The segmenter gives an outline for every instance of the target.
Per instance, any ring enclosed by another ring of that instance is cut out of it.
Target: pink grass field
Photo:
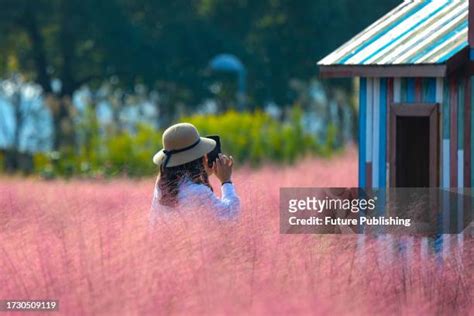
[[[366,238],[361,246],[361,237],[349,235],[285,235],[279,234],[279,188],[286,186],[357,186],[357,157],[355,148],[350,148],[330,160],[308,159],[293,167],[268,166],[256,171],[245,167],[236,170],[234,180],[242,202],[242,212],[237,222],[220,222],[204,214],[181,214],[160,223],[155,231],[149,231],[148,215],[154,180],[96,180],[46,181],[30,178],[0,178],[0,299],[58,299],[60,315],[250,315],[287,315],[302,314],[331,315],[474,315],[474,262],[472,237],[466,234],[461,242],[457,236],[449,237],[451,247],[438,256],[430,248],[427,255],[420,255],[421,242],[412,238],[392,244],[385,239]],[[395,245],[409,245],[410,251],[398,251]]]

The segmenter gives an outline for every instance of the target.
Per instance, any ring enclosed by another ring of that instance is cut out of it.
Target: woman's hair
[[[202,157],[185,164],[173,167],[167,167],[165,168],[161,167],[159,178],[157,184],[161,194],[159,202],[163,205],[173,207],[177,206],[177,196],[179,192],[179,186],[183,180],[187,179],[197,184],[203,184],[207,186],[212,190],[212,188],[209,182],[208,175],[204,167],[203,161]]]

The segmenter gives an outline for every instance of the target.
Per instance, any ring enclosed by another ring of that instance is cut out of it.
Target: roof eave
[[[471,64],[469,57],[469,47],[465,47],[449,59],[446,63],[438,64],[413,64],[391,65],[319,65],[320,76],[324,78],[360,77],[445,77],[457,71],[461,68],[467,69],[466,65]],[[468,71],[472,76],[472,71]]]
[[[359,77],[444,77],[447,72],[447,64],[424,64],[420,65],[319,65],[320,77],[325,78]]]

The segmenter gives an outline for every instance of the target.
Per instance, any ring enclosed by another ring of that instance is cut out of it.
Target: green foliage
[[[159,148],[161,140],[161,133],[145,125],[139,125],[136,133],[132,134],[125,132],[121,132],[112,136],[110,135],[102,138],[98,137],[99,134],[94,135],[90,142],[84,145],[79,148],[79,153],[65,152],[55,152],[47,154],[40,153],[35,155],[35,168],[44,178],[51,178],[59,175],[68,177],[74,175],[82,175],[88,177],[108,177],[122,175],[132,176],[133,177],[154,174],[156,168],[152,163],[151,158],[155,151]]]
[[[180,115],[181,110],[191,114],[196,105],[209,98],[219,101],[219,111],[224,111],[232,105],[236,90],[235,75],[227,74],[233,84],[222,85],[221,93],[211,88],[216,80],[222,83],[224,74],[210,72],[209,61],[218,54],[225,53],[236,55],[246,68],[247,110],[252,109],[270,100],[285,108],[297,102],[297,95],[289,82],[293,80],[308,81],[316,75],[315,62],[399,3],[399,0],[373,1],[368,0],[354,1],[345,0],[319,1],[263,0],[259,1],[239,0],[166,1],[162,0],[110,0],[106,1],[84,0],[2,0],[0,10],[0,75],[4,78],[18,73],[39,85],[45,94],[55,122],[74,122],[70,101],[77,90],[85,85],[94,91],[106,82],[115,89],[133,93],[138,84],[150,92],[159,94],[160,125],[166,125]],[[47,155],[38,154],[36,160],[47,178],[57,173],[67,175],[78,173],[98,175],[112,175],[125,172],[132,175],[144,174],[150,170],[149,157],[154,148],[159,146],[159,137],[152,146],[146,142],[158,134],[142,126],[132,135],[127,133],[99,135],[97,125],[91,120],[90,125],[74,130],[68,130],[72,124],[55,124],[54,130],[57,141],[54,145],[54,153]],[[291,162],[308,152],[331,153],[334,133],[328,132],[329,141],[318,142],[304,133],[294,117],[285,123],[280,123],[261,113],[245,114],[227,113],[221,117],[189,118],[208,130],[223,133],[225,148],[234,153],[237,159],[257,164],[266,159],[281,162]],[[62,149],[75,146],[72,141],[76,136],[81,139],[81,148]],[[60,81],[59,89],[53,89],[51,81]],[[217,125],[201,121],[215,121]]]
[[[223,151],[230,153],[238,162],[249,162],[255,166],[267,160],[278,162],[285,162],[289,163],[293,162],[298,158],[310,152],[317,152],[319,148],[315,138],[303,132],[300,121],[301,115],[298,110],[293,112],[291,119],[287,122],[282,123],[259,111],[253,112],[239,113],[231,111],[221,115],[198,115],[182,119],[190,122],[196,126],[202,135],[217,134],[221,136]]]
[[[161,141],[161,133],[154,130],[148,126],[140,125],[135,135],[127,133],[122,133],[105,141],[105,151],[102,156],[102,159],[105,164],[105,172],[109,175],[116,175],[122,173],[132,176],[149,175],[154,173],[156,168],[152,162],[152,155],[159,149]]]
[[[3,0],[0,13],[0,75],[5,75],[12,71],[18,71],[27,75],[41,85],[44,90],[51,92],[50,81],[57,77],[62,83],[62,95],[70,95],[84,83],[99,84],[113,76],[125,87],[131,88],[139,82],[168,94],[170,112],[174,109],[174,101],[196,104],[206,97],[207,64],[212,57],[223,52],[235,54],[242,60],[248,71],[249,98],[259,105],[267,100],[271,91],[271,97],[277,104],[292,104],[291,95],[288,91],[288,81],[293,78],[308,80],[316,74],[315,62],[392,8],[399,4],[399,0],[372,1],[368,0],[355,1],[349,0],[318,1],[266,0],[255,1],[241,0],[200,0],[196,1],[132,0],[62,0],[37,1],[25,0]]]
[[[278,163],[293,163],[300,158],[310,154],[329,155],[334,149],[333,140],[336,131],[328,131],[328,139],[321,143],[313,136],[304,131],[301,124],[302,113],[300,109],[296,107],[290,113],[288,121],[281,122],[260,111],[239,113],[232,111],[217,115],[198,115],[186,117],[181,120],[194,124],[203,136],[217,134],[221,136],[223,151],[231,155],[241,164],[247,163],[253,166],[258,166],[267,161]],[[55,152],[48,154],[35,154],[35,168],[43,177],[50,178],[58,175],[65,176],[80,175],[96,177],[106,177],[124,175],[136,177],[156,174],[156,167],[152,162],[152,157],[157,150],[161,149],[161,139],[162,131],[157,131],[147,125],[139,125],[135,133],[121,132],[116,134],[99,137],[99,130],[95,121],[90,119],[88,129],[89,133],[78,152]]]

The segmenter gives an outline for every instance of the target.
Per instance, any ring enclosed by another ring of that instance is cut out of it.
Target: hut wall
[[[439,182],[441,187],[470,187],[474,185],[474,173],[471,167],[474,156],[474,127],[474,113],[471,109],[473,95],[471,92],[474,81],[467,78],[452,77],[454,78],[361,78],[359,96],[360,107],[359,126],[359,187],[379,188],[388,186],[389,172],[388,156],[389,144],[388,134],[389,110],[390,104],[431,103],[440,103],[440,125]]]

